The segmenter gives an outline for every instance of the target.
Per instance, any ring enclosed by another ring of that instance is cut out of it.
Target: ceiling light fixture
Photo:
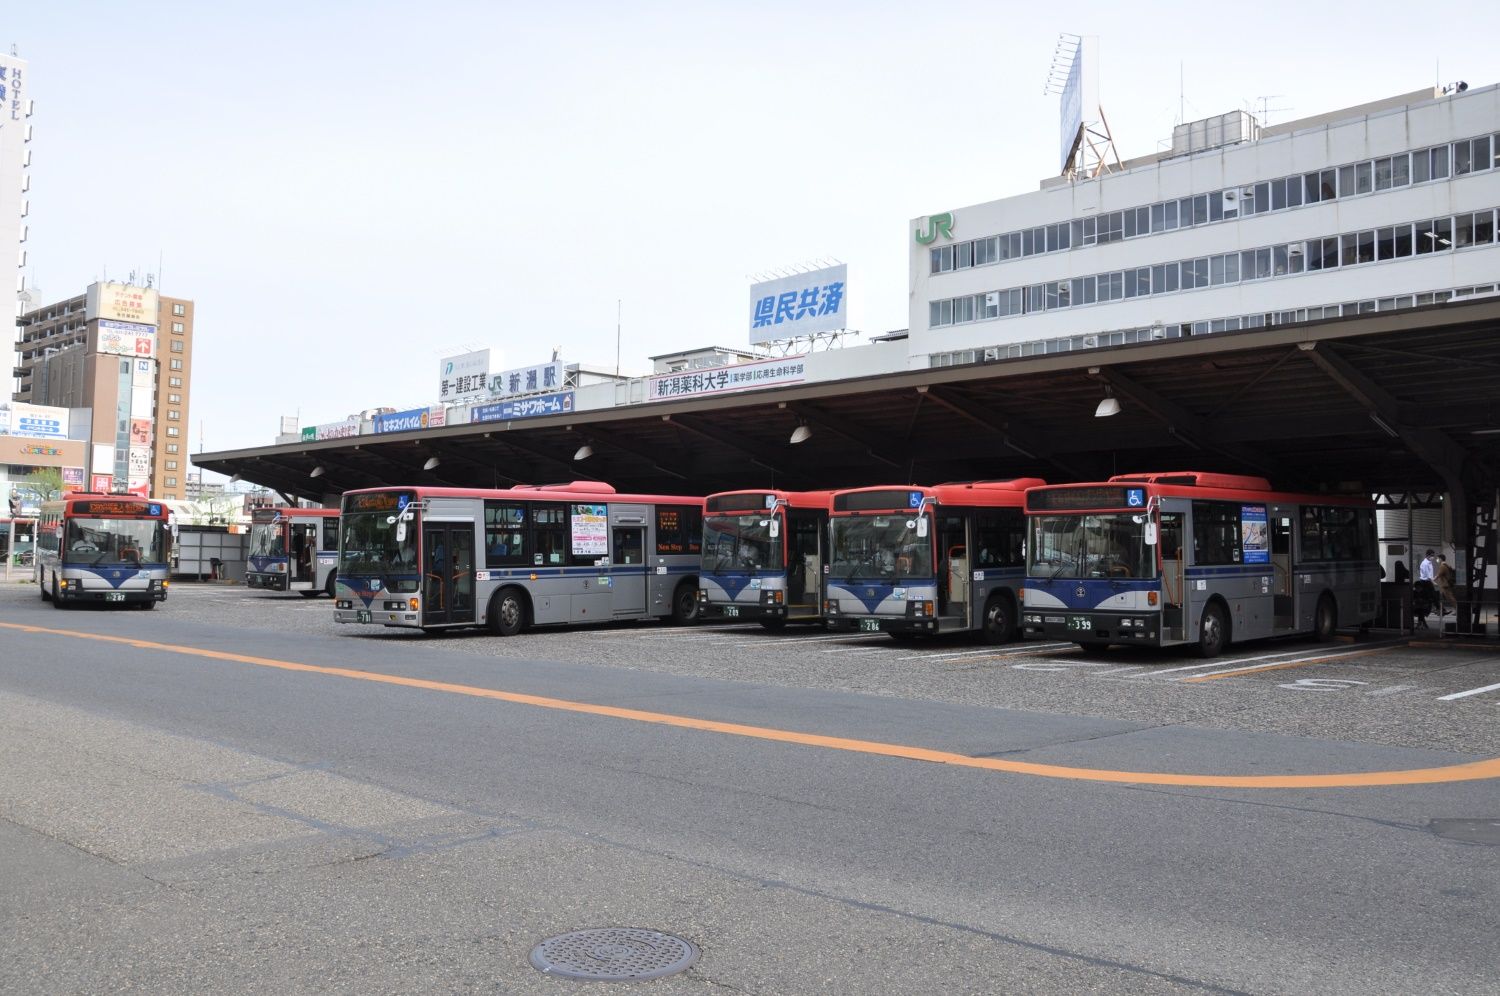
[[[423,471],[430,471],[438,467],[441,461],[439,457],[434,456],[426,460],[423,466]]]
[[[1108,417],[1116,415],[1122,411],[1119,401],[1113,395],[1110,387],[1105,386],[1106,397],[1100,401],[1094,414],[1096,418]]]
[[[813,434],[812,429],[803,422],[795,428],[789,439],[789,443],[793,445],[802,443],[809,439]]]
[[[590,458],[594,452],[590,444],[584,444],[578,448],[573,457],[574,461],[581,461]]]
[[[325,473],[325,468],[321,465],[316,466],[310,471],[309,476],[313,478],[322,477]]]

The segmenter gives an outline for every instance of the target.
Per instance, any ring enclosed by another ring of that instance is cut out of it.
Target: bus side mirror
[[[928,521],[925,516],[920,516],[917,521],[917,536],[920,538],[925,538],[929,535]]]
[[[1147,546],[1155,546],[1158,540],[1157,527],[1156,523],[1152,522],[1148,522],[1145,527],[1144,536],[1145,542]]]
[[[780,532],[779,521],[776,517],[772,517],[769,521],[769,536],[774,539],[779,537]]]
[[[396,533],[396,538],[398,542],[402,542],[406,539],[407,531],[406,523],[402,521],[397,524]]]

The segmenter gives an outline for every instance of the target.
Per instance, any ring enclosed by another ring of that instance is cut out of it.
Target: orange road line
[[[1196,683],[1227,678],[1233,678],[1265,671],[1301,667],[1336,660],[1342,660],[1378,652],[1389,648],[1382,647],[1372,649],[1279,663],[1274,663],[1181,679],[1183,683]]]
[[[842,738],[573,701],[346,668],[321,666],[142,640],[0,622],[1,627],[29,633],[69,637],[279,669],[494,700],[571,712],[813,747],[945,764],[952,766],[1070,780],[1166,786],[1261,789],[1349,788],[1447,783],[1500,778],[1500,757],[1436,768],[1324,774],[1233,776],[1124,771],[1071,767],[965,755],[896,744]]]

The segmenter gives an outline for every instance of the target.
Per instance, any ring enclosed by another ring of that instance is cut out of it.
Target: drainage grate
[[[532,966],[547,974],[578,979],[604,981],[623,981],[656,979],[680,972],[694,964],[699,956],[699,948],[683,938],[655,931],[635,928],[598,928],[567,933],[544,940],[531,950],[530,959]]]
[[[1437,835],[1443,838],[1481,844],[1500,845],[1500,819],[1434,819],[1429,821],[1429,829]]]

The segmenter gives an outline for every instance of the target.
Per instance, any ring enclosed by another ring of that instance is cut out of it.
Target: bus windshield
[[[71,517],[67,519],[63,556],[67,562],[93,565],[135,565],[165,562],[163,524],[157,520],[143,519],[139,520],[83,517]]]
[[[931,537],[918,535],[918,516],[896,515],[841,516],[832,520],[833,551],[830,574],[848,580],[859,578],[889,579],[898,578],[930,578],[934,576]]]
[[[1049,515],[1032,517],[1028,576],[1043,578],[1155,578],[1155,560],[1152,548],[1145,544],[1145,517],[1121,514]]]
[[[771,516],[767,515],[714,515],[705,517],[702,556],[704,570],[711,572],[753,571],[782,568],[780,538],[773,539],[770,534]]]
[[[261,557],[283,557],[287,555],[282,522],[274,523],[256,523],[251,526],[249,547],[250,555]]]
[[[341,519],[341,542],[337,573],[341,576],[381,576],[389,574],[415,574],[419,571],[416,548],[417,524],[414,520],[406,522],[403,540],[397,538],[399,522],[387,521],[397,516],[388,511],[360,512],[345,511]]]

